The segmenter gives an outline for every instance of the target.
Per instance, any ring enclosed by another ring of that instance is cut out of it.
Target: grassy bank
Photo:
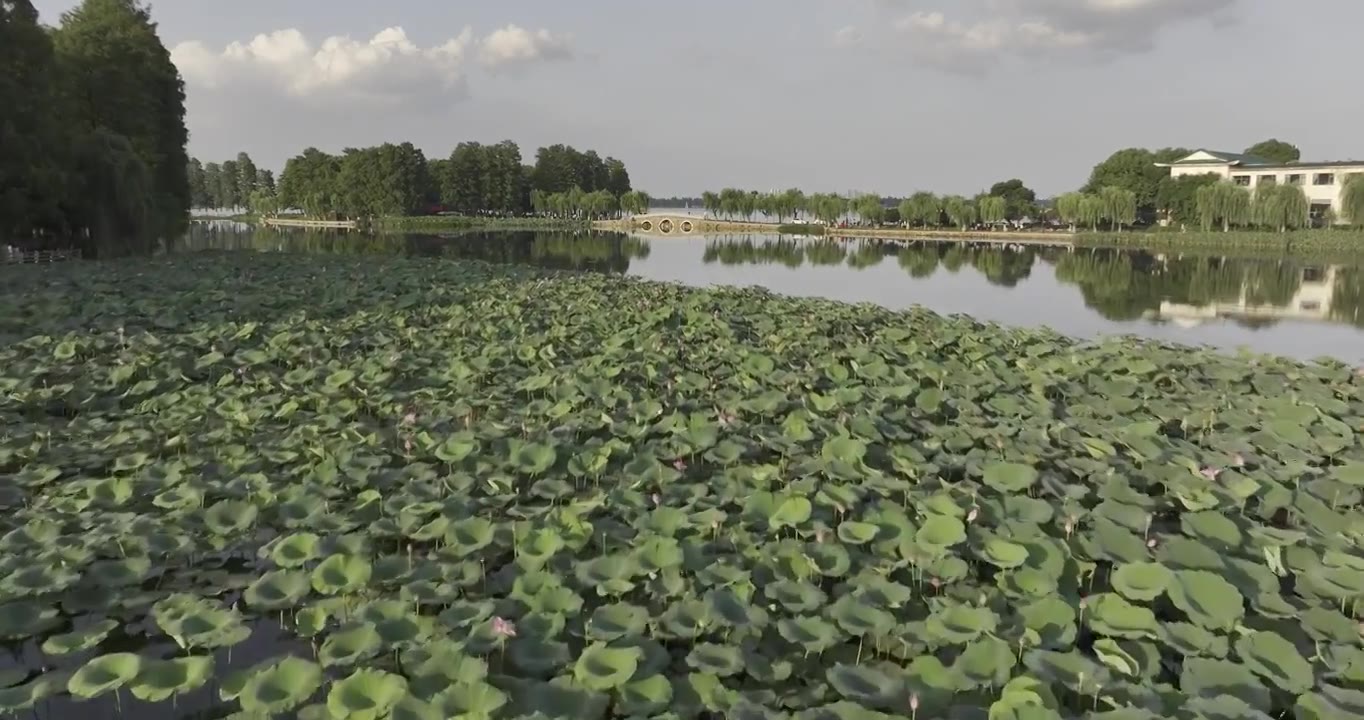
[[[1087,717],[1096,708],[1142,707],[1121,717],[1353,717],[1348,675],[1362,646],[1353,606],[1364,587],[1358,526],[1364,481],[1364,381],[1347,367],[1235,356],[1129,340],[1077,343],[1046,331],[1009,329],[955,316],[792,298],[752,289],[712,289],[435,259],[215,254],[55,266],[40,273],[0,273],[0,367],[0,567],[0,605],[9,642],[49,650],[14,655],[25,685],[2,695],[21,709],[38,699],[50,717],[156,716],[221,714],[326,716],[326,707],[417,717],[459,716],[475,706],[488,717],[528,717],[543,709],[583,717],[923,717]],[[74,706],[66,688],[103,699]],[[227,651],[249,638],[255,653]]]
[[[779,234],[794,235],[819,236],[824,236],[827,231],[825,226],[816,224],[783,224],[776,227],[775,232]]]
[[[1126,247],[1164,251],[1193,250],[1222,251],[1233,253],[1248,251],[1279,254],[1322,253],[1364,253],[1364,229],[1314,229],[1282,233],[1266,231],[1235,231],[1228,232],[1182,231],[1082,232],[1075,237],[1075,244],[1085,246]]]
[[[493,231],[537,231],[588,230],[593,226],[590,220],[554,218],[527,217],[429,216],[402,217],[395,216],[378,218],[369,225],[376,232],[425,232],[486,230]]]

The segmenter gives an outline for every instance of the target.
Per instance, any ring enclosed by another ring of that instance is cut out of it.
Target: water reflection
[[[389,253],[471,259],[633,275],[694,285],[759,285],[781,293],[878,304],[895,309],[920,304],[943,313],[961,313],[1010,325],[1045,326],[1082,339],[1107,334],[1135,334],[1163,340],[1228,348],[1244,347],[1307,359],[1327,354],[1353,362],[1364,357],[1364,258],[1345,257],[1323,262],[1294,258],[1234,258],[1107,249],[1073,249],[1043,246],[737,235],[704,238],[635,238],[620,234],[564,233],[482,233],[377,236],[355,233],[260,230],[221,224],[198,227],[176,250],[229,249],[314,252]]]

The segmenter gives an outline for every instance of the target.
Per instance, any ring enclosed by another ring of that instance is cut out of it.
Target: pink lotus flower
[[[417,415],[413,412],[409,412],[402,418],[402,423],[406,425],[410,425],[415,424],[417,419]]]
[[[1244,467],[1246,463],[1244,456],[1238,452],[1233,455],[1232,462],[1233,467]]]
[[[1207,466],[1200,469],[1199,474],[1211,481],[1215,481],[1224,469]]]
[[[1154,549],[1158,544],[1157,538],[1149,538],[1146,544],[1148,548]]]
[[[681,458],[677,458],[673,463],[673,468],[679,472],[685,472],[688,466],[686,462]]]
[[[939,578],[935,577],[929,579],[930,585],[936,590],[940,589],[942,582]]]
[[[517,636],[515,625],[511,622],[500,617],[494,617],[492,621],[492,630],[494,635],[500,638],[513,638]]]
[[[410,454],[413,447],[411,438],[404,438],[404,449],[407,454]]]
[[[652,493],[651,498],[652,503],[655,507],[659,507],[661,504],[661,495],[658,493]]]
[[[912,713],[916,713],[920,705],[920,700],[919,696],[916,692],[911,694],[909,701],[909,705]]]

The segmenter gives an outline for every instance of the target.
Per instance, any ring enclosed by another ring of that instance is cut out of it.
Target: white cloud
[[[491,32],[480,44],[479,59],[487,67],[494,68],[545,61],[565,60],[573,58],[573,51],[568,38],[543,29],[532,31],[512,24]]]
[[[296,99],[399,103],[417,100],[428,102],[462,96],[467,88],[467,74],[473,57],[489,69],[572,57],[568,40],[544,30],[530,31],[510,25],[478,40],[470,28],[443,42],[425,47],[417,46],[401,27],[390,27],[363,41],[346,36],[332,36],[314,44],[303,32],[292,28],[258,35],[246,43],[234,42],[217,51],[198,41],[184,42],[171,49],[172,58],[191,89],[269,91]]]
[[[833,42],[835,47],[845,48],[858,46],[862,41],[862,33],[856,26],[848,25],[835,32],[833,38]]]
[[[1146,51],[1152,48],[1158,36],[1170,27],[1199,20],[1224,21],[1244,0],[968,0],[952,3],[952,16],[923,0],[880,0],[878,8],[893,17],[894,40],[922,60],[954,70],[978,71],[1002,60],[1084,56],[1092,60]],[[937,0],[937,6],[947,6],[943,0]]]

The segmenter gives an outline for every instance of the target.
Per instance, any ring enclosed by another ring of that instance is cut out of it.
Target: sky
[[[517,141],[528,163],[539,146],[562,142],[625,161],[637,186],[660,198],[731,186],[765,191],[796,186],[809,192],[974,193],[1016,176],[1045,196],[1077,188],[1095,164],[1118,148],[1175,146],[1236,151],[1272,136],[1298,144],[1306,161],[1364,158],[1364,101],[1348,68],[1358,64],[1358,28],[1364,27],[1364,0],[689,0],[684,3],[632,0],[161,0],[150,3],[161,35],[186,82],[190,152],[206,162],[226,160],[245,149],[261,166],[275,169],[310,145],[327,151],[410,140],[432,157],[446,157],[459,141]],[[74,0],[35,0],[44,20],[54,24]]]

